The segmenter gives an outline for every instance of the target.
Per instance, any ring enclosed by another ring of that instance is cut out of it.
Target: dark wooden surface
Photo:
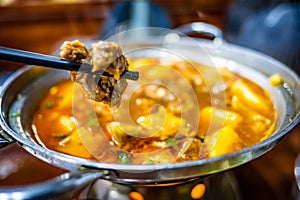
[[[114,3],[119,1],[83,1],[71,4],[60,4],[48,2],[41,4],[34,0],[33,3],[25,3],[13,4],[7,7],[0,7],[0,46],[4,46],[33,51],[41,53],[51,53],[56,50],[62,41],[71,38],[95,38],[100,34],[105,22]],[[263,156],[233,170],[237,177],[242,193],[243,199],[248,200],[248,199],[281,200],[292,199],[295,180],[293,172],[296,155],[300,152],[300,127],[299,125],[291,132],[272,150]],[[8,164],[11,156],[15,155],[20,162],[19,167],[12,175],[5,178],[0,173],[0,186],[16,184],[25,184],[38,181],[52,177],[64,171],[53,167],[39,161],[27,153],[20,147],[16,144],[14,144],[0,150],[0,165],[1,169]],[[179,6],[171,3],[179,2],[175,1],[165,0],[159,1],[155,1],[166,8],[174,21],[174,25],[178,26],[185,23],[195,21],[210,21],[221,28],[223,27],[225,8],[216,6],[221,4],[208,5],[204,3],[210,1],[188,1],[193,4],[187,7],[180,4]],[[16,70],[23,65],[0,62],[0,70]],[[189,9],[193,5],[197,5],[199,9],[196,11]],[[226,3],[230,1],[215,0],[210,2],[221,2]],[[205,10],[210,12],[203,12],[200,10]],[[23,176],[27,173],[27,178]]]
[[[243,196],[244,200],[258,199],[277,200],[289,200],[294,199],[297,191],[294,173],[295,160],[297,155],[300,151],[300,125],[297,125],[278,145],[269,152],[262,156],[248,163],[233,170],[237,177]]]

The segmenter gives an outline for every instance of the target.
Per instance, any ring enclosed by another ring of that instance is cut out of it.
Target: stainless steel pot
[[[3,129],[1,135],[6,140],[15,141],[31,154],[52,165],[71,171],[80,171],[84,173],[94,172],[98,174],[97,178],[109,180],[119,183],[142,185],[182,181],[198,177],[206,176],[233,168],[243,164],[260,156],[272,149],[300,120],[299,112],[300,102],[300,79],[293,71],[283,64],[270,57],[255,51],[227,43],[219,39],[212,41],[197,39],[190,39],[182,36],[176,32],[169,32],[165,31],[163,35],[150,34],[139,41],[139,37],[129,38],[124,36],[127,40],[122,40],[119,35],[117,40],[129,57],[168,57],[170,51],[184,55],[186,59],[208,62],[218,65],[227,65],[232,70],[256,82],[269,91],[278,112],[278,117],[276,129],[273,135],[260,143],[232,153],[208,159],[163,165],[138,165],[108,164],[80,158],[53,151],[41,146],[34,138],[31,128],[32,117],[36,107],[48,88],[60,81],[69,78],[68,73],[57,70],[51,70],[39,67],[27,66],[14,73],[2,86],[0,107],[1,111],[0,121]],[[269,84],[268,77],[278,72],[283,77],[284,83],[273,88]],[[21,112],[20,118],[11,118],[11,113]],[[204,58],[200,54],[205,54]]]

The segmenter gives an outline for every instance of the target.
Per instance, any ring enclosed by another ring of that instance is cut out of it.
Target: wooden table
[[[295,160],[297,156],[300,151],[300,125],[297,125],[278,145],[269,152],[262,156],[248,163],[233,170],[235,173],[240,184],[241,189],[244,199],[245,200],[259,199],[270,200],[291,200],[295,196],[295,192],[297,192],[296,184],[294,174],[294,170]]]

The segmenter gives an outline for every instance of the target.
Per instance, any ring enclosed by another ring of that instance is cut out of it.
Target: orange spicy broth
[[[164,86],[152,83],[144,85],[132,93],[129,102],[129,118],[134,121],[134,125],[115,120],[111,107],[100,102],[93,102],[85,97],[83,90],[77,88],[74,94],[74,83],[70,80],[63,81],[53,86],[44,97],[34,115],[33,126],[39,141],[45,146],[50,149],[79,157],[98,160],[102,162],[129,164],[127,163],[142,164],[167,163],[194,160],[217,156],[233,152],[262,141],[273,133],[276,115],[269,93],[253,82],[225,68],[218,68],[218,76],[222,76],[222,82],[214,81],[218,77],[212,77],[206,82],[201,74],[206,74],[210,67],[198,64],[178,61],[168,62],[169,67],[178,71],[190,84],[196,94],[199,108],[199,122],[197,127],[193,127],[190,122],[194,117],[193,113],[196,108],[192,106],[182,107],[180,97]],[[86,136],[99,141],[94,143],[100,147],[95,156],[95,151],[88,147],[86,148],[78,132],[78,129],[87,131]],[[158,59],[138,59],[130,61],[132,66],[144,64],[162,65],[162,61]],[[161,126],[157,134],[152,135],[150,129],[156,125]],[[181,114],[183,109],[192,114],[184,119]],[[75,109],[72,105],[73,96],[76,92],[77,105]],[[167,76],[171,84],[177,85],[178,80],[172,80],[171,76]],[[159,80],[162,71],[148,72],[156,74]],[[212,104],[211,93],[216,93],[213,100],[218,103]],[[218,93],[226,93],[224,100]],[[162,126],[160,118],[162,115],[165,121]],[[201,73],[193,68],[196,64]],[[178,138],[177,134],[178,130],[182,132]],[[100,135],[100,128],[104,134]],[[142,154],[143,158],[136,155]],[[128,135],[128,131],[134,133]],[[109,141],[104,144],[105,139]]]

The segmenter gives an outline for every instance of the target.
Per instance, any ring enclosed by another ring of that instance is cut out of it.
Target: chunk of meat
[[[84,61],[85,59],[90,57],[87,49],[83,43],[82,44],[79,40],[75,40],[73,41],[65,41],[61,47],[60,56],[61,57],[71,61],[88,63],[86,62],[88,61]]]
[[[95,101],[106,103],[106,104],[118,106],[121,100],[121,96],[125,90],[127,86],[127,82],[125,79],[121,79],[121,75],[128,70],[128,63],[126,57],[122,54],[122,50],[119,45],[113,42],[100,41],[96,43],[92,44],[92,50],[88,51],[84,44],[77,40],[72,41],[68,41],[64,42],[60,49],[61,49],[60,56],[68,60],[72,61],[85,63],[93,65],[90,72],[95,72],[101,70],[107,73],[112,76],[100,76],[95,74],[91,74],[78,71],[70,71],[72,81],[76,81],[82,86],[85,91],[87,98],[91,99]]]
[[[92,45],[92,51],[91,51],[93,66],[93,72],[100,70],[103,70],[107,72],[111,75],[113,75],[116,80],[120,79],[120,77],[127,69],[128,71],[128,65],[126,57],[122,54],[122,50],[120,46],[113,42],[101,41],[98,42],[93,44]]]

